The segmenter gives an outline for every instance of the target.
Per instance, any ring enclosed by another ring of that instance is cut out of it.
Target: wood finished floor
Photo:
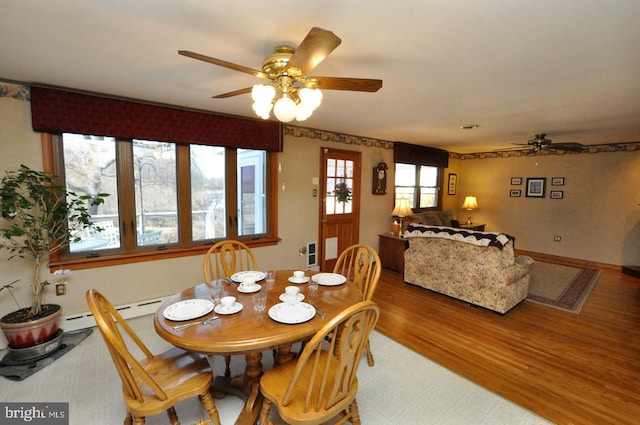
[[[525,301],[503,316],[403,282],[401,274],[384,269],[374,296],[381,309],[381,317],[375,329],[387,336],[486,388],[558,424],[638,424],[640,420],[640,279],[626,275],[611,268],[605,268],[581,312],[577,315]],[[375,347],[371,348],[375,358]]]

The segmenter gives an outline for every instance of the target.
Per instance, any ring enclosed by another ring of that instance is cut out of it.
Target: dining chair
[[[236,272],[253,270],[254,271],[258,269],[256,258],[252,250],[245,244],[239,241],[233,240],[224,240],[216,243],[210,248],[205,255],[203,265],[204,278],[207,283],[216,279],[229,278]]]
[[[344,310],[324,325],[306,345],[297,360],[288,362],[265,372],[260,381],[260,391],[264,398],[259,421],[259,425],[273,425],[273,421],[268,418],[271,408],[275,405],[282,420],[289,424],[319,424],[340,415],[337,425],[348,421],[356,425],[360,424],[359,415],[356,398],[358,387],[357,370],[370,334],[379,318],[379,307],[372,301],[362,301]]]
[[[219,415],[210,391],[213,377],[209,364],[204,356],[194,353],[190,353],[175,347],[158,355],[153,355],[146,346],[108,300],[96,290],[92,289],[86,292],[86,299],[101,334],[106,344],[122,383],[122,390],[127,412],[124,425],[145,424],[145,418],[166,411],[172,424],[180,424],[174,406],[181,401],[198,396],[209,417],[196,423],[199,425],[213,423],[220,425]],[[137,361],[128,347],[135,344],[145,357]],[[121,331],[127,334],[126,341]]]
[[[343,275],[356,284],[363,294],[362,301],[368,301],[372,300],[381,272],[382,265],[378,254],[371,246],[364,244],[354,244],[343,251],[337,259],[333,272]],[[366,352],[368,365],[373,367],[375,363],[371,351],[369,342],[367,340]]]
[[[239,241],[233,240],[222,240],[211,246],[204,256],[203,267],[204,278],[206,283],[219,279],[230,278],[234,273],[242,271],[258,271],[257,261],[253,252],[247,245]],[[224,356],[225,362],[225,375],[228,379],[231,374],[230,364],[231,356]]]

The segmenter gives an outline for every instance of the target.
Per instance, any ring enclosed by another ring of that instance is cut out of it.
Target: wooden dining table
[[[155,329],[158,335],[173,345],[189,351],[207,355],[213,367],[213,356],[244,355],[246,362],[244,373],[238,376],[214,376],[213,392],[236,395],[245,398],[245,405],[238,417],[235,424],[253,424],[259,414],[262,401],[259,389],[259,380],[263,373],[262,352],[276,350],[275,365],[282,364],[292,359],[291,346],[296,343],[307,340],[339,313],[348,307],[362,300],[362,293],[354,283],[348,280],[343,284],[332,286],[319,286],[317,290],[311,292],[308,283],[292,283],[288,280],[293,274],[293,270],[278,270],[271,290],[263,279],[257,282],[261,287],[260,292],[267,292],[267,305],[263,312],[254,312],[252,299],[253,293],[244,294],[239,291],[237,284],[229,279],[222,279],[218,282],[223,286],[223,296],[233,295],[242,306],[242,310],[234,314],[223,315],[213,312],[186,322],[167,320],[164,315],[165,309],[177,302],[195,299],[204,299],[211,300],[211,284],[202,283],[184,290],[162,303],[156,312],[154,320]],[[303,301],[313,305],[317,312],[322,312],[324,317],[317,314],[309,320],[299,323],[281,323],[271,318],[268,312],[270,308],[282,302],[279,298],[287,286],[297,286],[305,297]],[[177,331],[174,326],[192,321],[205,320],[213,315],[219,318],[206,324],[194,326]],[[311,276],[317,273],[307,271],[306,275]]]

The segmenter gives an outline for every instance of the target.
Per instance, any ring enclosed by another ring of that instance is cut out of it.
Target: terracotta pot
[[[3,316],[0,320],[0,325],[11,348],[25,348],[44,343],[54,338],[58,329],[58,322],[62,312],[61,306],[54,304],[44,304],[42,307],[42,313],[32,320],[24,320],[17,319],[28,314],[29,308],[18,310]]]

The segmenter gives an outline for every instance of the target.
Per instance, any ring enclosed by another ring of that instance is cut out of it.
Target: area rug
[[[46,367],[78,345],[83,340],[93,332],[92,328],[69,332],[65,332],[62,337],[60,344],[52,354],[42,359],[37,360],[24,364],[24,360],[17,360],[12,357],[13,353],[10,352],[4,356],[0,362],[0,375],[5,377],[10,380],[19,381],[23,380]]]
[[[595,269],[574,267],[539,261],[537,260],[530,277],[529,290],[527,300],[536,303],[545,305],[573,313],[578,315],[600,275],[600,271]]]

